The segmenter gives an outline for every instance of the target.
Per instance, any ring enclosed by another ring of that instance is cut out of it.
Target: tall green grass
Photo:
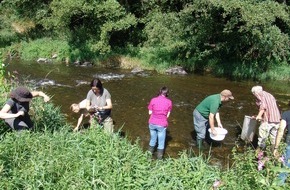
[[[5,48],[5,51],[13,54],[13,56],[18,56],[20,59],[25,60],[36,60],[39,58],[46,58],[51,59],[54,54],[58,54],[57,55],[56,61],[63,61],[67,58],[70,58],[71,54],[72,54],[71,49],[67,41],[63,40],[59,40],[48,38],[41,38],[43,39],[38,39],[29,42],[23,41]]]
[[[260,79],[264,81],[290,81],[290,67],[288,63],[283,63],[285,64],[281,64],[274,66],[270,67],[268,71],[264,73],[261,74]]]
[[[40,98],[34,98],[31,103],[31,107],[30,112],[32,116],[31,118],[34,122],[34,130],[37,131],[50,131],[52,132],[56,130],[59,130],[65,127],[70,128],[66,122],[66,119],[63,113],[61,113],[60,107],[55,105],[51,103],[44,103],[43,98],[39,97]]]
[[[132,144],[125,139],[120,138],[117,134],[111,135],[105,134],[102,129],[96,127],[81,133],[74,133],[64,130],[53,133],[33,133],[25,132],[8,134],[2,141],[0,145],[0,162],[1,168],[0,175],[1,179],[0,184],[0,189],[109,189],[209,189],[214,181],[218,176],[217,170],[207,165],[201,157],[189,158],[186,154],[182,154],[180,159],[168,159],[164,162],[160,161],[155,162],[150,159],[149,153],[144,153],[136,143]]]
[[[117,133],[112,135],[104,133],[102,129],[95,126],[93,128],[77,133],[72,133],[70,130],[64,129],[53,132],[36,132],[32,133],[27,131],[9,133],[1,140],[0,147],[0,188],[3,189],[153,189],[211,189],[215,181],[219,180],[222,183],[218,189],[286,189],[290,187],[289,180],[285,186],[278,186],[276,182],[276,175],[279,173],[278,166],[274,166],[271,160],[265,164],[265,169],[258,171],[257,166],[256,156],[253,150],[249,150],[242,154],[234,153],[234,163],[231,168],[223,171],[217,167],[212,166],[201,156],[190,156],[185,152],[181,152],[179,159],[167,158],[162,161],[156,160],[152,160],[149,152],[144,152],[138,145],[138,143],[131,143],[125,138],[121,138]]]

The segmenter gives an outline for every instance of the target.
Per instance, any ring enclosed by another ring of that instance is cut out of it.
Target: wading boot
[[[197,146],[199,150],[202,150],[203,148],[203,140],[201,139],[197,139]]]
[[[148,151],[153,155],[155,148],[156,147],[150,146],[149,145]]]
[[[164,150],[165,149],[157,149],[157,159],[160,160],[163,158]]]

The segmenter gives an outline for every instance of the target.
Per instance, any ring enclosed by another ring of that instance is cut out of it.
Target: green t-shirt
[[[197,111],[205,118],[208,119],[210,113],[215,114],[217,113],[222,104],[221,103],[221,95],[219,94],[215,94],[207,97],[196,107]]]

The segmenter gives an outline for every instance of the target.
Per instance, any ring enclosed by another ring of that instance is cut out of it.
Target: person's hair
[[[254,86],[253,88],[252,86],[251,92],[254,93],[258,93],[262,91],[263,91],[263,90],[262,86]]]
[[[103,88],[102,83],[99,78],[94,78],[91,82],[90,86],[92,87],[96,87],[100,90],[100,94],[103,94]]]
[[[75,103],[71,105],[70,108],[73,112],[78,113],[80,110],[79,104],[78,104]]]
[[[168,97],[169,92],[168,88],[164,86],[165,87],[160,88],[158,95],[165,95],[163,96]]]

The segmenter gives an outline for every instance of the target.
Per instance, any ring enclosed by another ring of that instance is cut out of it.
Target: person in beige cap
[[[227,102],[225,101],[233,100],[234,98],[231,91],[226,89],[221,92],[222,93],[216,94],[214,94],[207,97],[196,107],[193,113],[194,127],[197,135],[196,138],[197,145],[200,150],[202,147],[203,142],[205,138],[206,132],[210,127],[213,135],[217,135],[217,133],[214,127],[214,123],[215,123],[214,119],[215,117],[218,127],[223,127],[221,122],[219,113],[219,109],[222,105],[222,102]]]
[[[11,91],[10,93],[10,97],[2,109],[1,108],[0,114],[4,115],[4,116],[8,114],[16,114],[15,117],[17,114],[17,117],[8,118],[10,117],[2,118],[5,119],[5,123],[9,125],[12,129],[16,130],[31,129],[33,126],[33,122],[32,122],[28,113],[29,111],[29,103],[33,97],[37,97],[38,96],[43,97],[45,102],[49,101],[50,99],[46,94],[41,91],[34,91],[30,92],[26,87],[17,87],[17,88]]]

